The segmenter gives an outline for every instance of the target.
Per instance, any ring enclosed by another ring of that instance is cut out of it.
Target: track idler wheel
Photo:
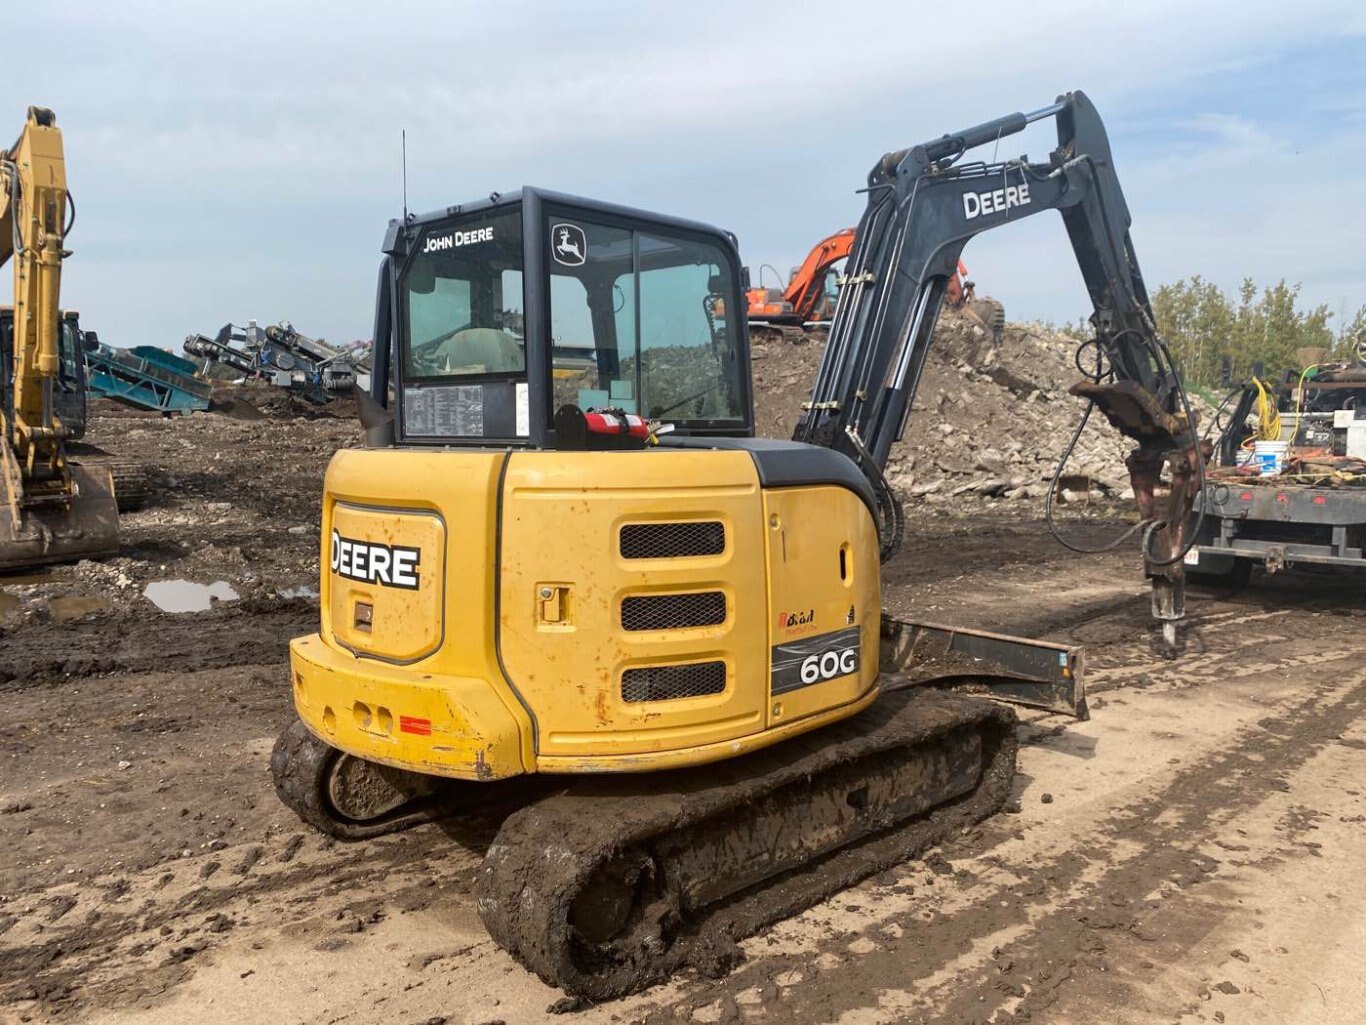
[[[123,513],[139,510],[146,504],[150,491],[147,469],[143,464],[124,461],[108,463],[113,483],[118,512]]]
[[[662,872],[652,856],[643,849],[636,848],[622,852],[598,868],[576,896],[569,910],[568,923],[581,957],[586,955],[619,963],[643,960],[663,954],[668,946],[667,938],[681,920],[678,898],[663,892]]]
[[[439,781],[430,776],[395,769],[355,757],[323,743],[298,719],[278,737],[270,760],[276,795],[305,822],[330,836],[347,840],[357,840],[395,832],[432,819],[431,806]]]

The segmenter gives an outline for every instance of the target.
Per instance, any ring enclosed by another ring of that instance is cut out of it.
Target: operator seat
[[[499,329],[476,327],[457,331],[438,345],[432,358],[437,372],[449,372],[459,369],[477,368],[486,372],[516,371],[524,368],[524,353],[522,345],[515,337]]]

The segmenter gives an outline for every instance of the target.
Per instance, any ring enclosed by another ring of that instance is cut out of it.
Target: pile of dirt
[[[258,381],[228,383],[215,382],[210,408],[212,412],[238,419],[250,420],[263,419],[276,420],[321,419],[329,418],[354,421],[356,417],[356,405],[350,394],[337,395],[325,403],[313,402],[284,388]]]
[[[1032,513],[1041,509],[1048,484],[1086,403],[1067,392],[1081,378],[1074,361],[1078,340],[1035,324],[1007,324],[998,343],[979,324],[947,312],[941,318],[925,365],[905,437],[893,449],[886,472],[912,512],[928,505],[938,516],[970,502],[978,509],[1019,502]],[[821,333],[792,338],[763,340],[754,345],[753,358],[758,434],[776,437],[790,437],[816,376],[825,339]],[[1073,508],[1102,507],[1109,515],[1132,496],[1124,460],[1134,446],[1095,412],[1081,436],[1067,465],[1060,494]],[[1192,406],[1202,423],[1209,414],[1202,402],[1192,395]]]

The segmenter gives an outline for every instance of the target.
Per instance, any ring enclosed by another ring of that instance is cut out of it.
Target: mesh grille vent
[[[651,667],[624,670],[622,678],[622,699],[628,703],[658,701],[723,693],[726,685],[726,667],[723,661]]]
[[[726,619],[727,605],[725,595],[720,591],[681,594],[634,596],[623,599],[621,610],[621,624],[624,631],[645,631],[721,625]]]
[[[621,529],[619,539],[620,555],[626,559],[643,559],[712,556],[722,554],[725,548],[725,526],[717,520],[674,523],[626,524]]]

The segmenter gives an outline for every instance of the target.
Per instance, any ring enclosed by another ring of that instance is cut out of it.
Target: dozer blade
[[[68,509],[62,507],[22,509],[17,524],[8,504],[0,505],[0,572],[25,567],[106,556],[116,552],[118,545],[118,514],[110,472],[106,467],[88,467],[71,464],[70,471],[76,494]]]
[[[882,617],[880,664],[884,672],[895,673],[903,684],[948,685],[1008,702],[1072,716],[1084,722],[1089,719],[1084,677],[1084,648],[971,629],[910,622]]]
[[[867,710],[843,722],[748,756],[699,768],[642,776],[588,778],[510,815],[486,855],[477,888],[478,912],[493,938],[547,983],[596,1000],[622,996],[663,980],[687,964],[713,969],[727,963],[737,940],[916,854],[1000,808],[1009,794],[1017,751],[1013,711],[995,703],[925,688],[908,688],[884,695]]]

